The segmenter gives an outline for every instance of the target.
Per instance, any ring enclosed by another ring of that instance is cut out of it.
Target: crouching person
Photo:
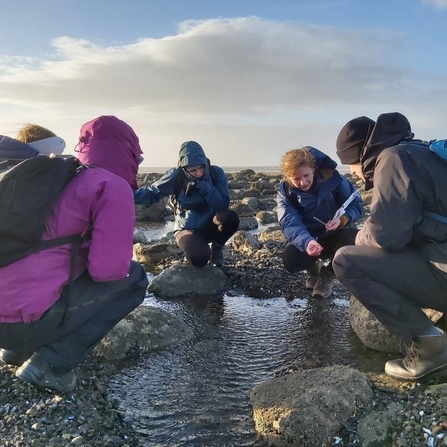
[[[149,206],[165,197],[170,196],[174,210],[175,218],[174,231],[177,244],[185,253],[186,258],[193,266],[202,267],[209,262],[218,267],[222,267],[224,262],[223,255],[223,247],[228,240],[237,230],[239,226],[239,218],[235,211],[229,209],[230,202],[227,178],[225,173],[220,167],[210,164],[201,146],[196,141],[189,141],[182,144],[179,154],[178,167],[170,169],[157,181],[150,186],[138,189],[134,194],[136,203]]]
[[[337,249],[345,245],[354,244],[357,229],[345,226],[354,222],[362,215],[363,202],[353,185],[335,169],[337,165],[331,158],[317,149],[308,146],[307,147],[288,151],[282,158],[281,171],[285,180],[278,186],[277,199],[277,211],[279,223],[287,241],[283,254],[283,262],[285,269],[292,273],[307,270],[306,288],[311,289],[313,298],[326,298],[331,295],[334,277],[332,258]],[[342,215],[334,217],[335,213],[349,197],[354,197]],[[329,260],[328,266],[323,265],[323,260]]]
[[[447,335],[432,322],[421,309],[429,308],[443,312],[447,312],[447,224],[433,217],[433,213],[447,217],[446,164],[420,140],[415,139],[408,119],[398,112],[381,114],[376,122],[366,117],[358,117],[348,122],[340,132],[337,142],[337,153],[342,163],[350,165],[351,172],[365,180],[365,189],[373,189],[370,215],[356,237],[356,245],[342,248],[334,255],[333,266],[337,277],[347,288],[390,332],[404,340],[412,340],[404,358],[387,361],[384,372],[396,378],[406,380],[419,380],[447,368]]]
[[[141,265],[132,261],[135,212],[132,187],[136,186],[136,178],[141,152],[137,136],[128,124],[112,116],[102,117],[85,124],[81,129],[79,160],[89,166],[80,172],[65,186],[46,224],[43,240],[78,234],[86,235],[76,255],[72,256],[72,244],[56,246],[29,255],[0,269],[0,360],[8,364],[19,366],[15,374],[20,380],[61,393],[73,391],[77,383],[74,369],[113,327],[143,301],[148,283],[146,275]]]

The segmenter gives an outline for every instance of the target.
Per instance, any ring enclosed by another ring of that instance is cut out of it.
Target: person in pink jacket
[[[135,211],[133,195],[141,152],[138,137],[129,125],[113,116],[102,116],[82,125],[77,158],[88,167],[77,174],[63,190],[47,223],[43,239],[48,239],[75,234],[87,234],[72,265],[70,243],[32,254],[0,269],[0,348],[0,359],[9,364],[20,366],[15,373],[17,377],[33,384],[63,393],[72,391],[76,385],[76,376],[73,370],[113,327],[144,300],[148,283],[144,268],[132,260]],[[71,272],[74,279],[69,285]]]

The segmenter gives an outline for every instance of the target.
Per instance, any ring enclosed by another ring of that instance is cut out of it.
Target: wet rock
[[[356,334],[365,345],[373,349],[390,353],[401,353],[401,346],[403,342],[409,343],[409,340],[401,340],[397,337],[393,335],[351,294],[349,316],[351,326]],[[429,309],[421,309],[436,323],[442,317],[443,313]]]
[[[155,265],[159,263],[164,259],[171,256],[176,255],[183,253],[183,251],[175,242],[171,243],[163,242],[165,243],[146,244],[138,243],[134,245],[133,250],[133,259],[142,264],[149,265]]]
[[[172,345],[179,343],[191,338],[193,334],[192,329],[188,326],[179,318],[160,308],[149,306],[140,306],[133,311],[123,320],[118,323],[97,346],[95,350],[96,354],[104,357],[109,360],[117,360],[122,359],[128,356],[131,350],[136,349],[140,352],[148,352],[165,348]]]
[[[165,269],[158,275],[153,280],[148,289],[152,293],[156,296],[167,298],[172,298],[186,296],[211,296],[222,295],[226,288],[227,278],[225,274],[219,268],[209,265],[202,267],[197,267],[187,264],[177,264],[172,267]]]
[[[335,366],[316,369],[297,371],[260,384],[251,390],[250,398],[253,408],[253,415],[257,432],[269,442],[278,447],[295,445],[318,446],[329,445],[333,437],[341,427],[359,408],[370,403],[372,396],[372,392],[368,379],[361,373],[353,368],[342,366]]]

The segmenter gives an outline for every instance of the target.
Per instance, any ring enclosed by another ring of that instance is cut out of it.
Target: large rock
[[[232,242],[234,250],[238,252],[246,255],[250,255],[261,248],[262,245],[255,236],[250,233],[246,231],[237,231],[234,236]]]
[[[142,264],[149,265],[156,265],[164,259],[170,256],[180,254],[184,252],[175,242],[171,243],[161,242],[154,244],[146,244],[140,243],[134,244],[133,249],[133,259],[138,262]]]
[[[252,389],[250,397],[257,432],[276,447],[307,446],[321,446],[332,445],[333,437],[348,420],[357,412],[358,408],[369,404],[372,398],[372,393],[370,385],[366,377],[355,369],[345,366],[334,366],[300,371],[265,382]]]
[[[389,353],[401,353],[401,348],[402,342],[409,342],[409,340],[402,340],[392,334],[376,319],[374,315],[365,308],[352,294],[350,300],[349,316],[351,327],[362,342],[370,348]],[[435,311],[431,309],[422,309],[431,320],[435,323],[443,316],[442,312]]]
[[[153,280],[148,289],[152,293],[156,296],[167,298],[172,298],[190,296],[221,296],[226,289],[227,277],[219,268],[209,265],[202,267],[196,267],[189,264],[177,264],[172,267],[165,269],[158,275]]]
[[[119,322],[106,336],[95,349],[95,353],[104,357],[110,360],[116,360],[125,358],[132,349],[137,348],[141,351],[151,351],[163,349],[169,346],[183,341],[192,338],[194,332],[182,320],[162,309],[156,307],[144,306],[139,306],[124,319]]]
[[[135,204],[136,221],[153,221],[160,220],[163,213],[166,212],[167,198],[163,198],[163,199],[149,206]]]

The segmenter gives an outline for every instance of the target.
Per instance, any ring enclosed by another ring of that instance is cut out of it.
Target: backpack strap
[[[418,220],[417,223],[420,223],[422,220],[422,216],[426,216],[439,221],[447,224],[447,216],[444,216],[430,211],[424,210],[422,211],[422,215]]]

